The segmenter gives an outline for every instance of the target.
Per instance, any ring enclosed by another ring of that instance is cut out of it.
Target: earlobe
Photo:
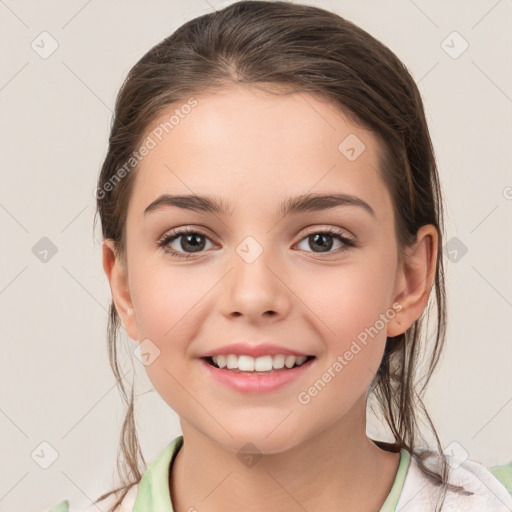
[[[424,225],[418,231],[416,242],[410,247],[406,248],[406,255],[402,266],[397,275],[394,302],[401,303],[402,309],[388,325],[388,337],[396,336],[404,332],[420,317],[426,306],[435,277],[437,263],[438,241],[437,229],[432,225]]]
[[[108,239],[103,241],[102,246],[102,254],[103,268],[108,278],[112,295],[116,310],[127,333],[130,338],[137,341],[137,329],[133,306],[131,298],[126,269],[117,252],[113,240]]]

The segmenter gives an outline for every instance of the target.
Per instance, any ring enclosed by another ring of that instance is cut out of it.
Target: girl
[[[120,440],[129,475],[123,486],[98,498],[116,497],[109,510],[142,512],[319,511],[356,511],[512,510],[511,466],[488,470],[452,447],[445,453],[420,397],[439,359],[445,336],[442,199],[435,160],[419,90],[405,67],[387,47],[349,21],[320,8],[283,2],[243,1],[192,20],[149,51],[130,71],[117,99],[108,152],[98,181],[97,202],[103,233],[103,264],[112,292],[108,334],[111,365],[129,406]],[[128,399],[117,360],[117,337],[121,324],[129,337],[139,342],[140,357],[156,390],[180,418],[183,435],[172,441],[144,472],[139,466],[140,449],[134,425],[133,389]],[[395,442],[370,439],[366,433],[366,407],[379,408]],[[423,335],[430,299],[437,309],[434,336]],[[430,426],[430,441],[419,424]],[[52,510],[68,511],[67,501]]]

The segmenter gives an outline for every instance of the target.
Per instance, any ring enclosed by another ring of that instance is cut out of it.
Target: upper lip
[[[270,355],[272,356],[280,354],[287,355],[293,355],[298,357],[303,356],[307,356],[309,355],[299,351],[285,348],[274,344],[264,343],[253,344],[245,342],[239,342],[220,347],[203,354],[199,357],[210,357],[220,355],[226,355],[230,354],[241,355],[248,355],[254,358]]]

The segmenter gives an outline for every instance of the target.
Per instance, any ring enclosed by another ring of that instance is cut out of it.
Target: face
[[[233,87],[195,97],[197,104],[162,136],[162,126],[177,108],[169,109],[147,132],[156,143],[137,168],[126,220],[127,279],[124,286],[112,287],[117,308],[130,337],[141,342],[141,352],[148,352],[146,370],[156,390],[185,423],[220,444],[235,451],[249,440],[263,452],[273,453],[289,449],[336,425],[348,424],[364,414],[367,390],[380,364],[387,336],[397,336],[396,301],[404,284],[398,264],[392,201],[378,169],[379,143],[373,134],[353,123],[327,102],[309,94],[273,95],[247,88]],[[266,343],[314,357],[297,370],[282,369],[279,373],[296,372],[279,386],[265,388],[265,382],[252,375],[255,388],[241,390],[214,377],[232,371],[215,369],[201,356],[240,341],[256,346]],[[205,196],[227,208],[225,212],[186,207],[186,202],[157,201],[164,195]],[[282,214],[296,197],[343,194],[347,202],[319,199]]]

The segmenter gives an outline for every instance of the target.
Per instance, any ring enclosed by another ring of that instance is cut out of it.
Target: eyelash
[[[196,234],[204,237],[209,238],[204,232],[194,228],[188,227],[174,230],[168,233],[157,242],[157,246],[163,249],[167,253],[174,257],[187,259],[199,253],[183,253],[167,247],[173,241],[181,236],[189,234]],[[344,246],[336,251],[329,251],[324,254],[332,254],[338,252],[343,252],[353,247],[357,247],[359,245],[353,240],[344,236],[345,231],[338,228],[327,228],[322,230],[309,232],[299,241],[301,241],[310,236],[316,234],[324,234],[332,236],[344,244]],[[318,255],[323,253],[314,253]],[[313,251],[305,251],[309,253]]]

